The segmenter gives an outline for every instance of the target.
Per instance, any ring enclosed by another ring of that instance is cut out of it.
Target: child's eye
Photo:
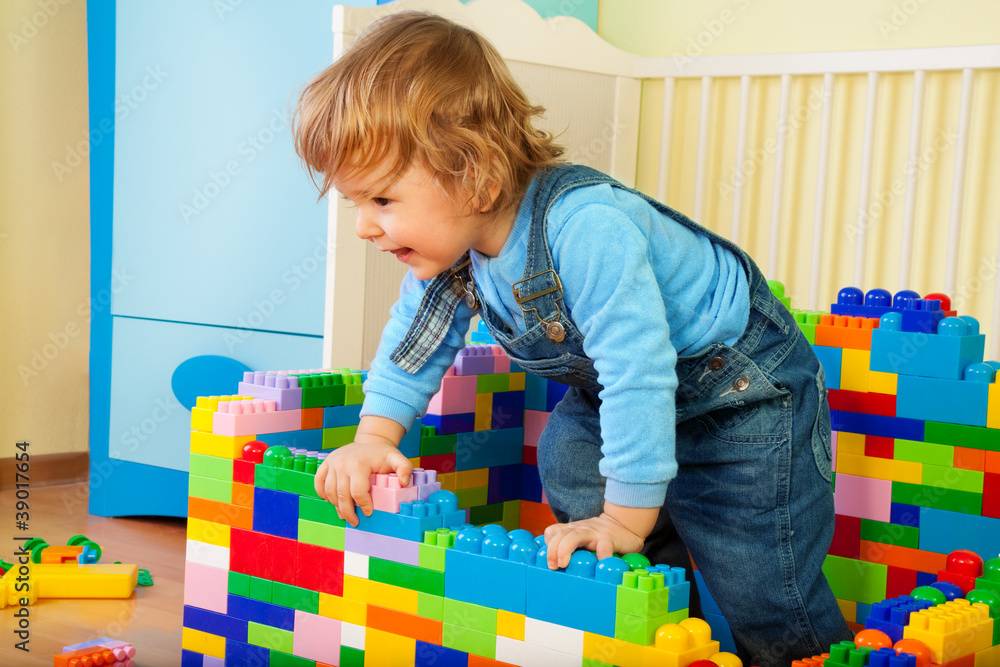
[[[390,200],[386,198],[382,197],[375,197],[371,199],[378,207],[383,208],[389,204]]]

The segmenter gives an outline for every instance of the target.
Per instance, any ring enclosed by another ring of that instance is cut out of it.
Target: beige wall
[[[1000,43],[1000,4],[994,0],[943,2],[936,0],[844,0],[836,3],[796,0],[712,0],[696,3],[679,0],[601,0],[598,33],[618,47],[644,55],[679,58],[729,54],[891,49]],[[895,194],[905,184],[912,76],[882,75],[875,132],[883,149],[875,153],[871,190],[886,206],[870,206],[864,288],[883,287],[892,291],[906,287],[925,293],[944,290],[944,271],[961,79],[961,73],[932,73],[927,76],[922,139],[924,154],[918,173],[914,259],[910,282],[900,286],[896,247],[901,237],[904,198]],[[1000,70],[978,73],[973,91],[972,126],[975,134],[968,153],[955,303],[961,313],[978,316],[988,337],[1000,324],[992,315],[993,285],[997,270],[997,239],[1000,232],[1000,191],[995,156],[1000,154]],[[834,131],[824,220],[825,228],[819,307],[827,309],[841,287],[852,284],[866,87],[866,76],[839,77],[834,89]],[[801,113],[788,132],[782,207],[782,232],[776,277],[784,281],[794,307],[807,308],[820,122],[821,77],[803,77],[793,82],[789,110]],[[779,81],[775,77],[756,79],[751,93],[747,155],[763,157],[744,160],[740,244],[766,266],[775,157],[772,148],[777,134]],[[722,78],[713,84],[713,104],[710,118],[709,161],[702,223],[728,236],[734,201],[732,186],[736,173],[736,122],[740,92],[739,80]],[[676,83],[667,203],[689,213],[693,210],[700,81],[687,79]],[[663,83],[649,80],[644,85],[637,184],[647,192],[655,192]]]
[[[4,378],[0,398],[0,458],[13,456],[15,440],[28,439],[34,455],[87,450],[88,443],[89,257],[89,169],[86,157],[87,101],[86,0],[3,0],[0,4],[0,194],[0,279],[2,283],[0,341],[0,375]],[[67,152],[82,151],[82,165],[57,175],[52,163],[66,163]]]

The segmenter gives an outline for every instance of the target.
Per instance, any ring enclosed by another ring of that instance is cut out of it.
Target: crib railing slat
[[[693,210],[694,219],[702,224],[706,223],[703,216],[704,206],[704,194],[708,163],[707,149],[709,132],[709,124],[711,109],[712,77],[707,76],[701,78],[701,99],[698,142],[697,147],[696,177]]]
[[[768,260],[767,264],[768,268],[767,277],[772,278],[777,275],[780,235],[780,226],[784,177],[784,167],[790,98],[791,75],[786,74],[781,77],[777,139],[775,161],[774,181],[772,195]]]
[[[734,242],[739,243],[743,185],[747,177],[743,165],[746,158],[747,131],[751,77],[744,75],[741,79],[741,88],[737,135],[736,157],[734,169],[733,203],[730,238]]]
[[[959,122],[952,188],[945,272],[945,294],[954,294],[957,281],[957,263],[961,223],[966,163],[968,148],[974,76],[974,69],[963,69],[962,86],[959,110]]]
[[[829,170],[832,115],[834,74],[825,72],[824,76],[820,135],[819,139],[817,177],[814,213],[813,233],[808,308],[814,310],[819,308],[818,300],[822,263],[822,253],[824,230],[825,205],[827,185],[827,175]]]
[[[661,120],[661,134],[660,138],[657,189],[657,199],[662,202],[667,203],[667,191],[669,180],[669,169],[672,128],[673,103],[675,79],[671,77],[664,77],[663,82],[662,113]]]
[[[857,224],[855,230],[855,251],[854,284],[862,289],[865,289],[864,281],[865,275],[867,228],[870,223],[869,210],[873,164],[874,160],[874,133],[876,118],[879,76],[878,72],[868,72],[868,81],[864,134],[862,150],[861,179],[859,195]]]
[[[911,289],[911,273],[916,206],[916,196],[918,180],[918,170],[921,141],[921,132],[926,72],[918,69],[914,74],[912,107],[907,166],[902,232],[900,247],[900,264],[898,290]]]

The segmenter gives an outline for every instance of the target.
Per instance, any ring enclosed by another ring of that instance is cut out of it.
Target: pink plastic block
[[[331,665],[339,665],[339,661],[341,646],[341,621],[301,611],[295,610],[294,619],[293,642],[293,655]]]
[[[229,574],[227,570],[204,565],[186,560],[185,569],[184,604],[224,614],[227,613],[228,579]]]
[[[220,401],[218,411],[213,414],[213,434],[232,436],[256,435],[301,430],[302,410],[293,410],[277,411],[275,401],[249,400],[239,401]]]
[[[396,473],[381,473],[371,475],[370,482],[370,494],[372,498],[374,509],[398,514],[401,502],[411,502],[418,499],[418,490],[415,484],[402,488]]]
[[[849,475],[841,473],[836,476],[835,503],[835,512],[839,514],[890,523],[891,509],[891,496],[892,482],[888,480],[875,479]]]
[[[419,543],[417,542],[359,530],[348,527],[345,533],[345,550],[382,559],[410,565],[419,566]]]
[[[503,348],[498,345],[492,345],[495,361],[495,373],[510,373],[510,360]]]
[[[550,413],[534,410],[525,410],[524,415],[524,446],[537,447],[539,439],[546,425]]]
[[[443,378],[441,389],[431,400],[427,409],[427,414],[440,415],[467,414],[475,411],[476,391],[477,381],[475,375],[460,376],[454,374],[451,368],[448,375]]]
[[[259,400],[272,400],[276,402],[276,406],[279,411],[286,410],[301,409],[302,397],[302,390],[298,386],[298,377],[289,377],[286,371],[272,372],[248,372],[244,372],[244,380],[239,383],[239,395],[252,397]]]
[[[833,430],[831,439],[832,457],[831,466],[833,472],[836,472],[837,450],[838,432]]]

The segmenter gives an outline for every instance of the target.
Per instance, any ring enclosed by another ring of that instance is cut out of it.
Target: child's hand
[[[612,556],[616,553],[630,553],[639,551],[644,546],[644,538],[636,534],[605,512],[597,517],[574,522],[549,526],[545,531],[548,567],[553,570],[567,566],[573,553],[580,547],[595,552],[599,560]]]
[[[314,478],[314,486],[319,496],[336,505],[339,515],[351,525],[357,527],[358,520],[355,510],[356,503],[365,516],[372,516],[373,506],[369,491],[371,474],[396,472],[402,486],[408,486],[411,480],[413,466],[391,440],[380,436],[359,432],[354,442],[339,448],[330,454],[319,467]]]

